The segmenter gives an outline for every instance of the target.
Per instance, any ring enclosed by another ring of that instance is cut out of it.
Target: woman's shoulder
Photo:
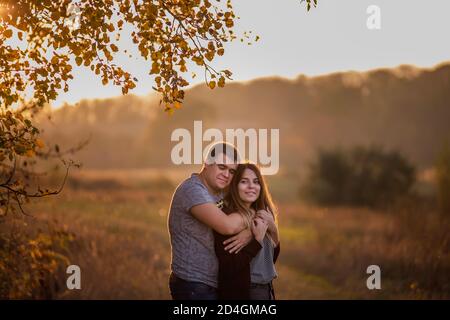
[[[242,214],[238,212],[239,211],[233,208],[227,207],[223,207],[225,208],[221,208],[223,209],[221,210],[229,216],[233,216],[233,219],[242,219]]]
[[[236,212],[236,210],[235,210],[230,206],[225,204],[221,210],[225,213],[229,215],[230,214],[234,212]]]

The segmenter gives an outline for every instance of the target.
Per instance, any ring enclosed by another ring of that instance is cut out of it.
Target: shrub
[[[437,197],[439,209],[444,213],[450,213],[450,149],[448,141],[443,147],[437,158],[436,165],[435,164],[436,172]]]
[[[374,207],[389,204],[402,195],[408,193],[415,180],[415,169],[404,157],[397,152],[386,152],[376,147],[356,147],[347,151],[342,149],[328,150],[319,150],[317,160],[310,167],[310,173],[304,187],[309,198],[320,204],[333,205],[357,205]]]
[[[74,240],[74,235],[58,227],[48,225],[46,230],[39,228],[29,226],[22,220],[10,216],[4,217],[0,220],[0,299],[48,299],[55,298],[62,289],[60,275],[64,273],[65,268],[70,264],[67,255],[70,243]]]

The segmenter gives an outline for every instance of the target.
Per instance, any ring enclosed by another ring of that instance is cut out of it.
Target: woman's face
[[[260,188],[261,190],[260,182],[255,173],[250,169],[245,169],[241,178],[238,184],[238,190],[240,199],[244,202],[250,205],[257,200],[260,194]]]

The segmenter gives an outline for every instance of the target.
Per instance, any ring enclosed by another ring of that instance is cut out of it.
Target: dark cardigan
[[[215,245],[215,251],[219,261],[218,280],[218,298],[221,300],[248,300],[250,297],[250,285],[251,281],[250,270],[250,262],[258,253],[262,247],[260,243],[253,237],[250,243],[245,246],[239,253],[230,253],[224,249],[223,241],[231,237],[222,235],[214,231]],[[274,250],[273,262],[275,263],[279,255],[280,249],[280,243]],[[229,214],[229,210],[223,209],[223,211]]]

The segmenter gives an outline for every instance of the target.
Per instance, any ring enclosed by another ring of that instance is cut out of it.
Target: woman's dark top
[[[219,265],[218,276],[218,298],[221,300],[248,300],[250,297],[250,285],[251,281],[250,272],[250,262],[258,253],[262,247],[260,243],[253,237],[249,244],[248,244],[237,253],[230,253],[224,249],[223,241],[231,237],[222,235],[214,231],[215,245],[215,251],[218,258]],[[280,250],[280,243],[274,249],[274,255],[273,262],[275,263],[278,257]],[[221,209],[228,214],[232,213],[231,209],[225,208]]]

